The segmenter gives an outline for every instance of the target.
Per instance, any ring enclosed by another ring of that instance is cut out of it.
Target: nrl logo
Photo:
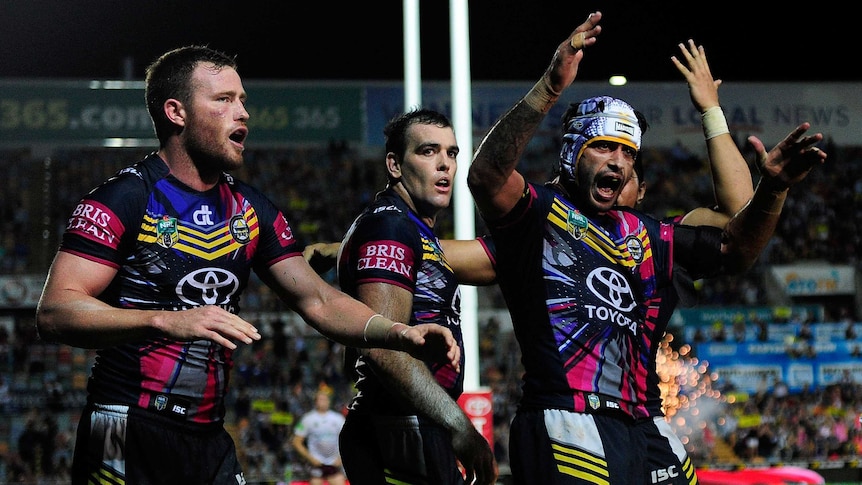
[[[164,215],[161,219],[157,221],[156,226],[157,243],[164,248],[171,248],[179,239],[177,219]]]

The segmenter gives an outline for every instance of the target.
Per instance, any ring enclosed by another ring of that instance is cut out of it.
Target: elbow
[[[37,338],[43,342],[54,343],[59,342],[59,332],[51,317],[51,313],[40,306],[36,311],[35,328]]]
[[[471,166],[468,172],[466,180],[468,189],[473,192],[481,187],[481,182],[483,178],[473,166]]]

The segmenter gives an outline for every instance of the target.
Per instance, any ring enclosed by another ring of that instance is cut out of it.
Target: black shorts
[[[221,423],[206,425],[193,424],[153,414],[147,411],[120,405],[96,405],[86,407],[79,422],[73,461],[72,483],[83,485],[90,483],[123,483],[127,485],[244,485],[245,481],[241,467],[237,459],[234,441]]]
[[[563,410],[518,410],[511,425],[509,441],[509,456],[513,483],[519,485],[595,485],[693,485],[697,483],[694,467],[681,442],[663,416],[639,420],[613,415],[577,413]]]
[[[450,433],[441,427],[421,423],[416,416],[372,416],[349,413],[340,434],[339,447],[346,476],[351,485],[362,485],[392,483],[400,483],[412,485],[463,485],[465,481],[457,463],[452,446]]]

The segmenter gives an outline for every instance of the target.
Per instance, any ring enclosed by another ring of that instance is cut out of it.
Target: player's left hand
[[[436,324],[419,324],[410,326],[406,329],[393,329],[394,337],[399,339],[400,348],[419,360],[432,361],[451,364],[460,373],[461,350],[451,331],[446,327]],[[393,338],[392,334],[387,338]]]
[[[748,140],[757,154],[757,167],[765,181],[771,184],[775,190],[780,191],[784,190],[804,179],[813,167],[822,163],[827,159],[827,154],[815,145],[823,140],[822,132],[811,135],[804,135],[810,127],[810,123],[804,122],[788,134],[781,142],[768,152],[766,152],[763,143],[755,136],[749,136]]]

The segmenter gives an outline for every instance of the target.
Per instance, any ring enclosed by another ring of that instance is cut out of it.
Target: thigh
[[[376,444],[375,431],[370,421],[357,416],[348,414],[339,436],[339,448],[342,460],[342,465],[349,481],[354,485],[372,485],[385,483],[382,458]]]
[[[126,441],[127,469],[127,484],[192,485],[234,485],[244,482],[243,473],[236,454],[235,444],[229,433],[219,425],[206,426],[192,425],[144,412],[138,413],[133,410],[129,418]]]
[[[637,425],[644,437],[647,445],[645,476],[646,483],[657,483],[679,485],[689,485],[696,482],[695,477],[695,468],[686,451],[684,446],[677,436],[668,422],[662,417],[656,417],[649,420],[645,420]]]
[[[79,421],[72,467],[72,482],[76,484],[86,484],[92,481],[108,483],[126,483],[126,453],[125,448],[128,406],[86,406]]]
[[[530,485],[539,483],[553,485],[632,485],[639,484],[641,467],[636,464],[645,451],[632,432],[632,422],[620,418],[559,410],[531,410],[517,412],[510,430],[510,464],[514,483],[520,485]]]
[[[465,482],[458,467],[451,445],[451,437],[442,428],[421,424],[415,416],[404,416],[390,417],[349,415],[341,431],[339,445],[342,455],[342,462],[348,479],[352,485],[388,483],[400,483],[416,485],[461,485]]]

